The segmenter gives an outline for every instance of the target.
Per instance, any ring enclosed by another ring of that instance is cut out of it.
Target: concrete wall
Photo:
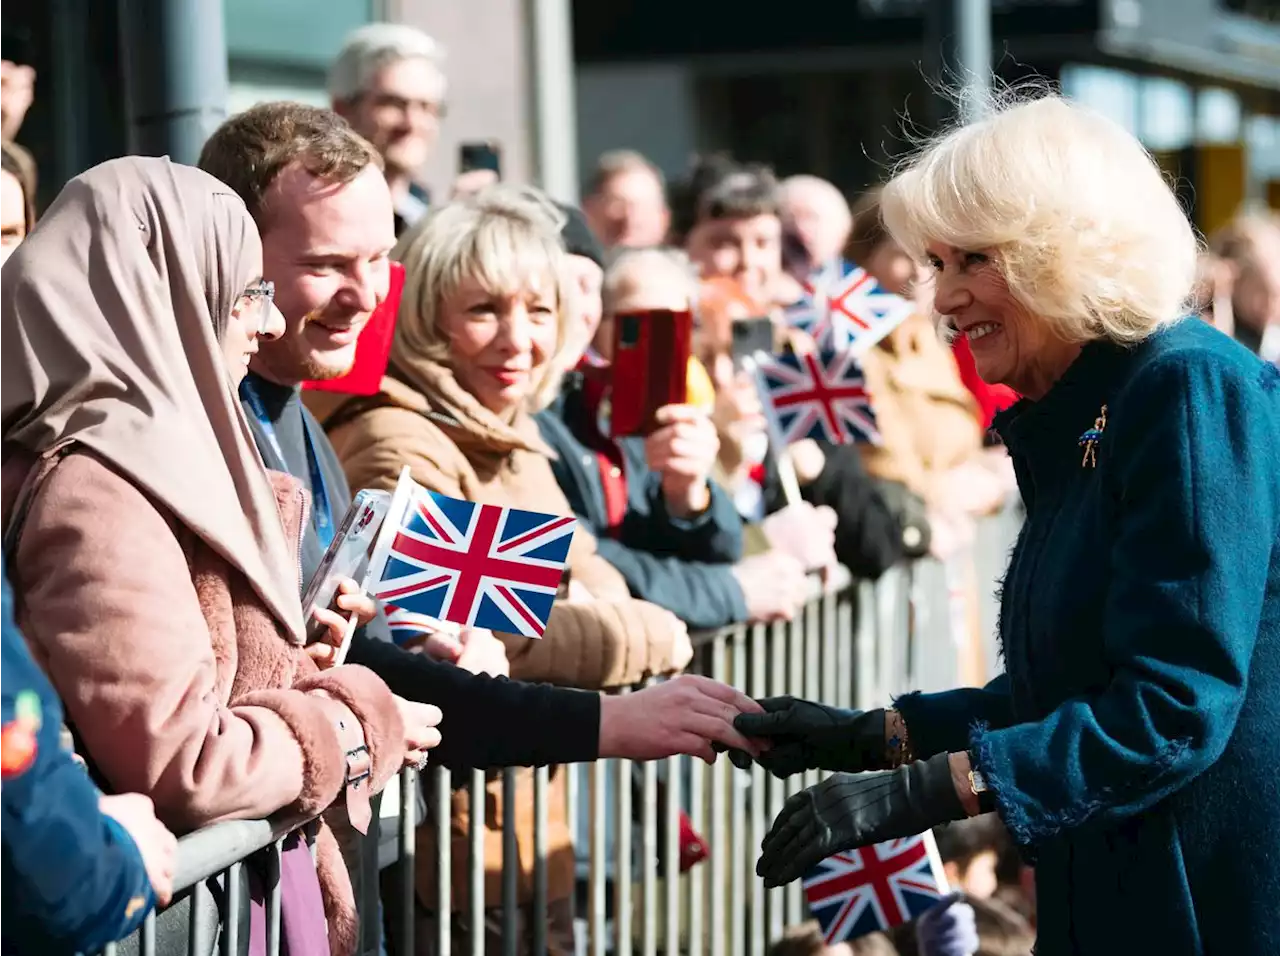
[[[501,144],[504,177],[516,181],[527,181],[533,172],[524,5],[522,0],[387,0],[385,13],[388,20],[410,24],[426,31],[445,46],[448,57],[446,65],[449,80],[448,113],[442,124],[440,140],[422,177],[436,196],[445,198],[456,173],[459,143],[476,140],[496,140]]]

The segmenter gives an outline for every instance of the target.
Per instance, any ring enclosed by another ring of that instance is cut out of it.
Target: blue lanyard
[[[331,505],[322,471],[315,450],[315,441],[310,423],[304,413],[302,417],[310,478],[310,490],[312,494],[312,523],[323,550],[327,549],[334,535]],[[256,391],[251,378],[247,378],[242,382],[241,394],[250,405],[282,468],[288,471],[288,464],[271,419],[261,398]]]

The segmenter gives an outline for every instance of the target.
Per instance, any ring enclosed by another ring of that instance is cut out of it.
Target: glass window
[[[1132,133],[1138,134],[1140,80],[1132,74],[1104,67],[1075,64],[1068,64],[1061,69],[1061,86],[1065,95],[1111,118]]]
[[[299,67],[325,68],[340,48],[348,31],[374,20],[379,0],[223,0],[228,54],[232,60],[247,60]]]
[[[1138,136],[1147,148],[1156,151],[1176,151],[1192,145],[1195,126],[1195,104],[1192,90],[1184,83],[1162,77],[1148,77],[1143,79],[1141,86],[1141,119]]]
[[[1198,92],[1196,108],[1196,136],[1198,142],[1212,144],[1237,144],[1241,138],[1241,106],[1238,96],[1230,90],[1219,88],[1206,88]]]

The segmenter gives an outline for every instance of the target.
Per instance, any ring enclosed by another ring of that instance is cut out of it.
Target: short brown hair
[[[370,165],[383,169],[382,159],[376,149],[337,114],[330,110],[292,102],[271,102],[257,105],[224,121],[204,145],[198,163],[199,167],[228,185],[239,195],[260,228],[269,189],[286,167],[299,163],[314,176],[337,183],[348,183]]]
[[[884,224],[881,212],[881,188],[877,187],[863,194],[852,209],[853,223],[846,245],[845,257],[856,265],[864,266],[877,249],[885,242],[891,239]]]
[[[781,190],[771,168],[759,163],[739,163],[726,154],[714,154],[698,158],[689,175],[674,192],[672,204],[672,233],[682,243],[696,225],[707,221],[748,218],[765,215],[781,216]]]
[[[639,151],[628,149],[617,149],[603,152],[597,161],[589,186],[588,195],[598,194],[610,180],[622,174],[637,171],[644,171],[653,176],[665,194],[666,187],[665,177],[660,169]]]
[[[811,921],[788,928],[782,937],[769,947],[768,956],[820,956],[828,948],[818,921]],[[897,949],[885,934],[877,932],[847,942],[854,956],[897,956]]]

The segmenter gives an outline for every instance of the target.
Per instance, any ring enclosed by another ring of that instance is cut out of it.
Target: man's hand
[[[438,745],[442,738],[438,728],[443,716],[442,711],[437,706],[407,700],[398,696],[395,698],[405,729],[403,764],[404,768],[415,767],[420,768],[426,763],[428,751]]]
[[[668,509],[675,517],[685,517],[702,512],[710,505],[709,475],[715,463],[719,448],[719,439],[710,417],[700,409],[687,405],[670,405],[659,409],[655,416],[660,427],[645,439],[646,460],[650,469],[661,476],[661,486]]]
[[[809,571],[825,570],[837,564],[834,543],[837,514],[827,506],[815,507],[805,501],[786,507],[763,519],[762,528],[771,547],[791,555]]]
[[[335,604],[338,609],[316,608],[313,612],[313,618],[327,629],[320,639],[307,645],[306,652],[322,671],[336,664],[336,654],[341,645],[350,620],[354,617],[354,625],[358,627],[367,624],[376,616],[377,608],[375,600],[360,588],[354,580],[346,578],[339,582]]]
[[[712,744],[743,750],[757,756],[762,745],[745,737],[733,728],[733,720],[738,714],[760,712],[760,706],[749,697],[733,688],[702,676],[684,675],[630,694],[601,697],[599,756],[644,760],[658,759],[683,753],[714,763],[716,752]]]
[[[488,629],[464,628],[459,637],[461,644],[461,652],[455,662],[457,666],[472,673],[506,677],[510,676],[510,667],[505,644]]]
[[[791,555],[781,551],[772,550],[765,553],[748,557],[733,566],[733,574],[742,591],[751,621],[791,620],[810,597],[810,585],[804,566]]]
[[[171,900],[176,862],[176,836],[157,819],[152,799],[142,794],[130,793],[119,795],[102,795],[99,801],[99,810],[120,824],[129,834],[139,851],[159,906],[165,906]]]

